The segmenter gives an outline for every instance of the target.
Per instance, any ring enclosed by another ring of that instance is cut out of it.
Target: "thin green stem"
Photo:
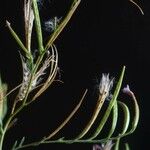
[[[79,144],[84,143],[82,144],[88,143],[92,143],[93,144],[98,143],[102,143],[108,141],[106,140],[101,139],[103,140],[64,140],[64,138],[56,139],[58,140],[54,140],[48,141],[44,139],[46,138],[43,138],[43,139],[37,142],[33,142],[28,144],[23,145],[20,147],[15,148],[15,150],[26,148],[30,147],[34,147],[42,144],[66,144],[81,143]]]
[[[10,115],[4,127],[2,135],[0,140],[1,148],[0,150],[2,150],[2,148],[4,137],[6,133],[8,127],[12,119],[26,106],[26,102],[29,94],[29,92],[32,82],[34,75],[35,74],[37,70],[39,65],[40,65],[41,61],[42,61],[43,55],[41,55],[37,61],[35,65],[35,68],[33,70],[29,83],[27,91],[25,97],[21,106],[14,112]]]
[[[114,150],[119,150],[119,148],[120,138],[118,138],[116,143],[115,146]]]
[[[108,134],[107,138],[109,139],[113,134],[116,128],[117,123],[118,119],[118,106],[117,101],[116,101],[113,107],[113,111],[112,114],[113,112],[112,117],[112,123],[111,128]]]
[[[41,24],[39,12],[37,2],[37,0],[32,0],[33,8],[35,19],[35,25],[37,36],[39,49],[40,55],[44,50],[43,43],[43,39],[41,27]]]
[[[24,45],[17,34],[16,33],[12,28],[9,22],[7,20],[6,22],[7,26],[10,31],[12,35],[15,39],[16,41],[25,53],[27,58],[30,59],[32,59],[32,55],[31,54]]]
[[[10,116],[7,121],[4,127],[0,140],[0,150],[2,150],[4,138],[7,131],[9,125],[11,121],[16,115],[17,114],[24,108],[24,105],[22,105],[11,115]]]
[[[82,103],[82,102],[84,99],[86,95],[88,90],[86,90],[83,95],[79,103],[78,104],[73,110],[70,114],[63,122],[63,123],[60,124],[59,127],[54,130],[50,135],[45,138],[46,139],[48,140],[58,133],[70,120],[78,110],[80,107]]]
[[[2,147],[5,135],[8,127],[12,119],[26,106],[26,102],[29,94],[29,90],[31,86],[34,74],[35,74],[37,69],[40,64],[41,60],[42,62],[43,55],[40,56],[42,57],[39,57],[38,61],[37,61],[33,72],[32,73],[28,87],[25,97],[21,106],[14,112],[10,115],[5,125],[1,136],[0,143],[0,147],[1,149],[0,150],[2,150]]]
[[[128,143],[125,143],[125,150],[130,150],[130,148]]]
[[[45,47],[45,51],[50,48],[50,47],[58,36],[62,31],[69,21],[77,8],[80,3],[81,0],[74,0],[68,13],[64,19],[56,29],[52,35],[50,37]]]
[[[5,133],[1,132],[0,141],[0,150],[2,150],[4,138],[4,134]]]

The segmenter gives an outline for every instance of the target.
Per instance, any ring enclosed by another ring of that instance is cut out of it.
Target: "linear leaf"
[[[111,113],[113,113],[112,120],[112,124],[111,128],[107,137],[109,139],[113,134],[116,128],[118,117],[118,106],[117,101],[116,101],[113,108],[113,112]]]
[[[12,28],[9,22],[7,21],[6,20],[6,24],[10,31],[12,35],[15,39],[18,44],[22,49],[25,53],[27,58],[29,58],[29,60],[32,56],[31,55],[22,42],[19,37],[16,33]]]
[[[107,120],[114,105],[120,91],[124,75],[125,71],[125,67],[124,65],[118,82],[112,98],[110,102],[108,107],[107,108],[105,113],[100,123],[95,132],[89,139],[91,140],[95,138],[99,135],[105,124]]]
[[[114,150],[119,150],[120,138],[118,138],[114,148]]]
[[[43,43],[43,39],[41,27],[41,23],[39,13],[37,2],[37,0],[32,0],[33,8],[34,15],[35,19],[35,26],[37,35],[39,50],[41,54],[44,50]]]
[[[18,141],[16,140],[12,148],[12,150],[15,150],[17,145]]]
[[[23,144],[25,140],[25,137],[23,137],[20,142],[18,147],[21,147]]]
[[[86,90],[83,95],[79,103],[78,104],[73,110],[68,117],[64,120],[62,124],[60,124],[60,126],[51,133],[46,139],[50,139],[51,138],[61,130],[69,121],[74,115],[78,110],[80,107],[87,93],[87,90]],[[62,138],[61,139],[62,141]],[[64,139],[64,138],[63,137],[63,139]]]
[[[119,103],[123,110],[124,114],[124,119],[123,123],[124,122],[122,131],[123,132],[119,133],[123,135],[127,130],[129,126],[130,120],[130,113],[128,108],[127,105],[120,101],[119,102]]]
[[[135,112],[134,113],[134,118],[132,120],[132,126],[130,130],[123,134],[121,134],[115,137],[111,138],[112,140],[115,139],[123,137],[133,133],[137,127],[139,121],[139,117],[140,113],[138,104],[134,94],[131,96],[133,97],[134,105]]]
[[[128,143],[125,143],[125,150],[130,150],[130,148]]]
[[[61,32],[67,24],[71,18],[79,4],[81,0],[74,0],[72,5],[67,15],[64,19],[60,24],[59,26],[58,24],[58,26],[54,32],[50,37],[45,47],[45,50],[49,49],[50,47]]]

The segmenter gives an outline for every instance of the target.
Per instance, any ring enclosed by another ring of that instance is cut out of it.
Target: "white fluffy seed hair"
[[[60,22],[62,17],[58,18],[57,16],[54,17],[44,22],[44,30],[48,32],[53,32],[56,28],[57,26]]]

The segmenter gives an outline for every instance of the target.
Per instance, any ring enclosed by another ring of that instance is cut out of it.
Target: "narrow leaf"
[[[130,120],[130,113],[128,108],[127,105],[120,101],[119,102],[119,103],[121,106],[123,110],[124,114],[123,128],[122,131],[119,135],[121,135],[125,134],[129,126]]]
[[[30,59],[31,55],[22,42],[16,33],[12,28],[9,22],[7,21],[6,20],[6,24],[10,31],[12,35],[15,39],[18,44],[22,49],[25,53],[27,58]]]
[[[130,148],[128,143],[125,143],[125,150],[130,150]]]
[[[95,132],[89,139],[91,140],[95,138],[99,135],[105,124],[107,120],[114,105],[120,91],[124,75],[125,71],[125,66],[124,66],[121,73],[120,78],[118,82],[112,98],[110,102],[108,107],[107,108],[105,113],[100,123]]]
[[[78,110],[80,107],[87,93],[87,90],[86,90],[83,95],[80,101],[77,106],[76,106],[70,114],[63,122],[60,126],[49,135],[46,139],[50,139],[51,138],[59,132],[69,121],[74,115]],[[61,139],[62,141],[62,138]],[[64,138],[63,137],[63,139],[64,139]]]
[[[25,140],[25,138],[24,136],[21,140],[21,142],[20,142],[18,147],[21,147],[23,144]]]
[[[18,143],[18,141],[16,140],[12,148],[12,150],[15,150]]]
[[[128,0],[132,3],[138,8],[142,15],[144,15],[144,11],[142,9],[135,1],[131,0]]]
[[[106,98],[106,95],[100,95],[96,105],[93,113],[91,118],[85,127],[81,132],[75,139],[81,139],[85,134],[86,136],[86,134],[91,128],[97,118],[100,111],[103,105]]]
[[[49,49],[50,47],[58,36],[62,31],[69,21],[74,13],[80,2],[80,0],[74,0],[72,5],[67,15],[64,19],[58,26],[54,32],[50,37],[45,47],[45,50]]]
[[[113,112],[111,113],[113,113],[112,120],[112,125],[108,135],[106,139],[109,139],[113,134],[116,128],[118,117],[118,106],[117,101],[116,101],[113,108]]]
[[[39,49],[40,53],[43,53],[44,49],[43,46],[43,39],[41,27],[41,24],[39,12],[37,2],[37,0],[32,0],[33,8],[34,15],[35,19],[35,24],[37,36]]]
[[[134,103],[135,109],[134,107],[135,111],[134,118],[132,124],[132,128],[130,132],[134,132],[134,131],[137,127],[139,120],[140,113],[139,108],[139,106],[136,99],[135,95],[132,95]]]
[[[119,150],[120,138],[118,138],[114,148],[114,150]]]
[[[132,94],[132,98],[133,98],[135,113],[134,111],[134,118],[132,120],[132,126],[130,130],[124,134],[121,134],[115,137],[111,138],[112,140],[115,139],[123,137],[133,133],[137,127],[139,121],[139,117],[140,113],[138,104],[135,96],[133,92]]]

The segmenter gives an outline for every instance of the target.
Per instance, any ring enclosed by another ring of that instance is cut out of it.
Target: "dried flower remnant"
[[[134,94],[130,89],[129,85],[126,85],[126,87],[124,87],[122,91],[124,92],[122,93],[128,94],[130,96],[134,95]]]
[[[20,55],[22,62],[23,74],[23,78],[22,85],[19,91],[19,93],[17,97],[17,100],[23,100],[23,98],[24,98],[28,88],[28,85],[31,74],[31,70],[30,70],[28,65],[26,61],[25,62],[25,58],[21,55]]]
[[[42,77],[45,73],[46,69],[50,66],[51,62],[54,62],[55,61],[55,57],[54,55],[50,55],[52,54],[48,51],[47,50],[47,55],[45,61],[44,61],[42,66],[41,67],[35,74],[33,77],[32,76],[31,70],[29,67],[28,63],[22,55],[21,56],[23,71],[23,78],[22,85],[20,89],[19,93],[17,97],[18,100],[23,100],[25,96],[28,89],[28,87],[30,83],[31,78],[31,76],[32,78],[30,89],[29,87],[29,92],[30,92],[35,88],[37,87],[35,86],[38,86],[42,79]]]
[[[113,82],[114,78],[110,79],[109,76],[109,74],[102,74],[102,76],[99,86],[99,91],[101,95],[104,94],[107,96],[105,97],[109,96],[109,93],[113,85]]]
[[[30,52],[31,44],[31,38],[33,26],[34,17],[33,10],[31,6],[32,0],[24,0],[24,16],[25,30],[26,45],[26,47]]]
[[[97,145],[97,144],[93,146],[93,150],[111,150],[113,146],[113,145],[112,141],[109,141],[105,144],[100,145],[102,146]]]
[[[107,97],[109,96],[111,88],[112,88],[113,84],[113,79],[114,81],[113,77],[112,79],[109,78],[109,74],[102,74],[102,76],[99,86],[99,93],[100,93],[95,107],[94,111],[90,120],[86,126],[82,131],[77,137],[79,139],[83,137],[91,128],[97,118],[102,107]]]
[[[46,69],[50,66],[51,62],[54,62],[55,64],[55,56],[53,55],[51,55],[50,51],[47,51],[47,55],[45,60],[42,66],[39,70],[35,75],[33,82],[34,83],[36,84],[33,84],[33,89],[38,83],[39,85],[39,83],[41,79],[41,75],[42,77],[45,73]]]

